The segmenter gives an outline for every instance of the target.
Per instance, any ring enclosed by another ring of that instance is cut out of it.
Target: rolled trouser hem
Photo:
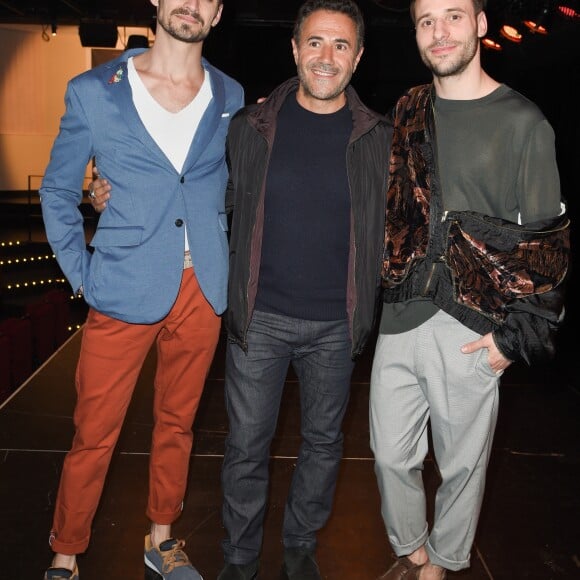
[[[147,510],[146,513],[147,516],[153,523],[161,525],[170,525],[174,523],[182,513],[182,510],[170,513],[166,513],[156,512],[151,510]]]
[[[237,565],[246,565],[251,564],[258,560],[259,560],[261,551],[259,545],[255,547],[242,547],[238,545],[232,545],[228,538],[222,543],[222,547],[224,556],[224,562]]]
[[[407,556],[426,544],[428,536],[428,525],[426,524],[425,528],[421,535],[416,539],[406,544],[400,544],[396,543],[392,537],[389,537],[390,542],[393,550],[398,557]]]
[[[470,564],[470,559],[469,555],[465,560],[461,561],[450,560],[445,558],[436,552],[431,545],[427,542],[425,546],[430,562],[435,565],[440,566],[448,570],[454,571],[458,571],[464,569],[469,568]]]
[[[259,556],[251,560],[241,560],[236,558],[224,557],[224,562],[226,565],[229,564],[237,566],[250,566],[256,564],[258,567],[260,560]]]
[[[50,542],[50,546],[53,552],[66,555],[75,555],[83,553],[88,549],[89,539],[83,541],[72,543],[68,543],[54,539]]]
[[[315,553],[317,546],[317,542],[302,542],[294,540],[290,541],[284,540],[283,543],[284,549],[298,549],[303,550],[310,553]]]

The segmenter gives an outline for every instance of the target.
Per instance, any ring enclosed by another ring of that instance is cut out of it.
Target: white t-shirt
[[[212,97],[211,85],[209,79],[209,72],[205,70],[204,81],[198,93],[190,103],[178,112],[170,112],[157,102],[149,92],[138,74],[131,56],[128,60],[128,76],[133,96],[133,101],[142,122],[150,135],[179,173],[181,171],[201,119]],[[187,235],[185,235],[185,250],[189,250]]]

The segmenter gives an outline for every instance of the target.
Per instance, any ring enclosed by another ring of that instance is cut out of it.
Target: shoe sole
[[[152,569],[147,565],[145,565],[145,573],[144,580],[163,580],[163,576],[162,576],[156,572],[158,571]]]
[[[146,562],[145,567],[145,571],[144,580],[164,580],[162,575],[160,574],[155,570],[149,567]],[[200,576],[201,580],[203,580],[203,578],[200,573]]]

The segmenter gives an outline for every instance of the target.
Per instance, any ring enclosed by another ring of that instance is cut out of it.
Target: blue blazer
[[[63,272],[75,292],[82,286],[85,299],[91,307],[109,316],[131,323],[150,323],[158,321],[167,315],[177,296],[182,275],[185,225],[194,269],[202,291],[218,315],[226,309],[228,266],[227,223],[224,204],[227,179],[225,140],[231,116],[243,106],[244,95],[241,85],[203,60],[203,65],[209,73],[213,97],[203,116],[188,153],[182,172],[178,173],[145,129],[134,106],[127,71],[127,58],[144,51],[136,49],[124,52],[120,57],[76,77],[68,83],[65,99],[66,108],[40,190],[42,212],[48,239]],[[90,243],[93,252],[87,250],[80,204],[86,167],[93,156],[101,175],[109,180],[113,192],[106,211],[101,214],[96,232]]]

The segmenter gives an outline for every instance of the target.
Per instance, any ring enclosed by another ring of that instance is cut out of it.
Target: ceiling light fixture
[[[500,34],[505,38],[510,41],[514,43],[521,43],[522,39],[522,35],[516,27],[508,24],[504,24],[500,29]]]
[[[547,29],[539,23],[534,22],[536,21],[528,20],[523,20],[523,24],[527,27],[532,34],[536,34],[547,35],[548,33]]]
[[[536,34],[547,35],[548,31],[546,27],[546,22],[548,18],[548,9],[547,5],[542,8],[540,13],[536,19],[524,19],[523,23],[528,29],[532,34]]]
[[[498,51],[498,52],[503,50],[503,47],[498,42],[493,39],[489,37],[484,37],[481,42],[482,42],[483,47],[489,50]]]
[[[570,19],[576,19],[580,18],[580,14],[573,8],[569,6],[564,5],[560,5],[558,6],[557,7],[557,11],[563,16]]]

